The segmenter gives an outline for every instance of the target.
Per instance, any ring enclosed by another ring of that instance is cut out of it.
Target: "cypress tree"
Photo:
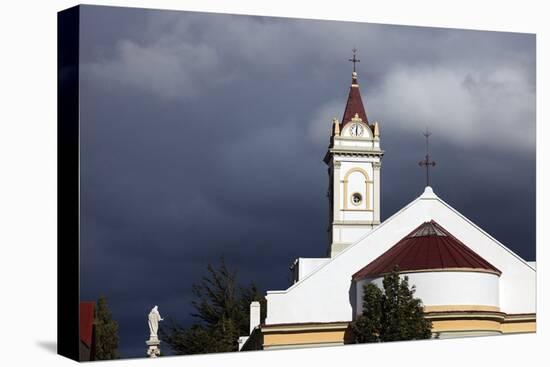
[[[95,315],[94,326],[95,324],[95,360],[103,360],[118,359],[118,323],[113,319],[107,303],[107,299],[102,295],[98,300]]]
[[[363,308],[363,314],[359,316],[355,322],[351,324],[352,330],[355,336],[357,343],[363,343],[376,342],[380,341],[380,334],[382,327],[382,306],[381,299],[383,295],[381,290],[375,284],[368,284],[364,287]]]
[[[414,297],[415,287],[409,287],[407,275],[401,279],[399,275],[399,270],[396,266],[391,273],[385,275],[383,281],[383,291],[371,283],[364,286],[363,305],[363,313],[350,325],[356,343],[378,342],[421,339],[431,338],[431,321],[424,317],[422,300]]]

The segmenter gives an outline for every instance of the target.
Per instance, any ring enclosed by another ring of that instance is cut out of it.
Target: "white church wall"
[[[345,168],[348,168],[352,167],[357,166],[357,163],[363,163],[368,164],[378,162],[381,160],[378,156],[370,156],[366,157],[362,156],[352,156],[346,155],[348,156],[333,156],[336,161],[345,162],[349,166]]]
[[[331,258],[298,258],[298,280],[302,279],[321,266],[328,262]]]
[[[355,291],[352,285],[351,276],[386,250],[415,228],[419,223],[410,219],[423,220],[425,212],[423,205],[411,205],[403,209],[402,215],[395,216],[369,233],[365,238],[351,248],[345,250],[302,280],[285,291],[267,291],[267,324],[311,322],[352,321],[352,303],[355,298]]]
[[[339,193],[337,197],[338,202],[335,206],[334,220],[335,222],[332,229],[332,243],[340,246],[353,243],[372,229],[371,222],[377,219],[373,210],[375,205],[374,200],[374,183],[365,181],[372,181],[374,176],[373,162],[379,159],[375,157],[363,158],[353,157],[338,157],[334,159],[341,163],[338,172],[338,187],[335,191]],[[353,204],[351,198],[354,193],[359,193],[362,197],[362,201],[357,205]]]
[[[335,321],[351,321],[356,291],[352,287],[351,276],[356,272],[387,250],[423,222],[431,219],[435,220],[469,247],[503,272],[499,282],[499,303],[501,311],[509,313],[526,313],[535,312],[535,270],[510,251],[502,247],[498,243],[443,202],[428,193],[408,205],[357,242],[333,258],[287,290],[279,291],[269,291],[267,295],[268,302],[266,323],[328,322]]]
[[[433,205],[432,212],[435,220],[479,255],[501,271],[500,284],[500,310],[507,313],[534,313],[536,309],[536,271],[526,262],[510,250],[500,245],[480,228],[474,225],[467,225],[466,218],[442,201],[437,200],[438,205]],[[458,215],[449,215],[449,210],[454,212]]]
[[[346,140],[348,139],[342,139],[338,142],[338,146],[346,147],[349,148],[353,147],[354,148],[363,148],[372,149],[374,145],[373,144],[373,140],[369,139],[363,139],[361,140],[357,138]]]
[[[371,230],[371,226],[357,226],[349,225],[347,226],[343,225],[342,228],[340,237],[339,242],[348,243],[353,243],[363,236]]]
[[[373,217],[373,213],[372,211],[358,210],[348,209],[350,210],[344,210],[342,213],[342,220],[347,221],[372,221]]]
[[[420,298],[423,302],[424,306],[445,306],[468,305],[499,307],[499,279],[498,274],[478,272],[450,271],[437,271],[433,272],[423,272],[403,273],[400,277],[408,276],[409,280],[409,286],[416,286],[415,297]],[[383,290],[383,277],[380,277],[372,279],[365,279],[357,282],[357,294],[355,311],[357,315],[362,313],[363,286],[371,282]]]

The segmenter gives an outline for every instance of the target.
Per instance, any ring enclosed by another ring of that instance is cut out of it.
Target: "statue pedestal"
[[[147,355],[151,358],[155,358],[159,356],[160,356],[160,340],[156,337],[150,337],[150,338],[146,343],[148,346]]]

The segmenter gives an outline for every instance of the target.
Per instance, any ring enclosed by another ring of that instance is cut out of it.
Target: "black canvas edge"
[[[68,358],[79,361],[79,349],[80,345],[79,328],[79,249],[80,243],[79,180],[79,49],[80,7],[76,6],[57,13],[57,112],[58,116],[57,127],[57,162],[58,166],[57,179],[57,203],[58,207],[57,216],[57,353]]]

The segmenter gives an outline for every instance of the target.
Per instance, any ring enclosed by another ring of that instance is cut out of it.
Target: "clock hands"
[[[363,129],[361,128],[363,127],[358,124],[353,124],[351,127],[350,131],[352,136],[358,136],[362,135]]]

